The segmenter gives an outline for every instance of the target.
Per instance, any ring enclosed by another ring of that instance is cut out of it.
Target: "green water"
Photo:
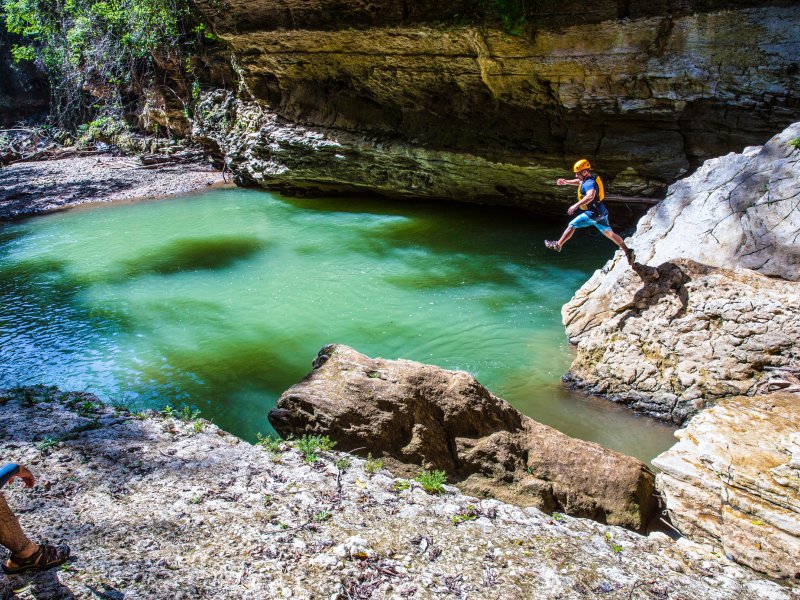
[[[318,350],[327,343],[344,343],[370,356],[406,358],[471,372],[485,385],[533,418],[571,434],[648,460],[673,443],[672,429],[605,402],[565,391],[559,381],[572,359],[560,319],[560,306],[613,252],[611,243],[592,232],[581,231],[560,255],[544,249],[542,239],[558,235],[564,223],[540,223],[530,214],[451,204],[397,204],[375,199],[288,199],[260,191],[232,189],[161,201],[91,207],[3,225],[0,234],[0,387],[42,382],[68,389],[89,390],[109,401],[148,407],[189,403],[223,428],[248,439],[271,430],[266,417],[280,393],[304,376]]]

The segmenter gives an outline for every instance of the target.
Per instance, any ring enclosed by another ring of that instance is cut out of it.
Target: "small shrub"
[[[346,457],[341,457],[335,461],[335,465],[339,471],[345,471],[351,466],[351,462],[350,458]]]
[[[396,480],[394,486],[394,492],[401,492],[410,488],[412,486],[408,480]]]
[[[564,515],[561,513],[557,512],[553,512],[551,516],[555,521],[559,521],[559,522],[564,520]]]
[[[318,452],[325,451],[330,451],[337,444],[327,436],[315,436],[305,435],[295,442],[296,447],[304,456],[305,461],[311,463],[318,461]]]
[[[283,440],[277,436],[267,435],[263,437],[261,433],[257,433],[257,441],[256,445],[264,449],[274,453],[281,452],[283,447]]]
[[[186,422],[192,422],[196,420],[200,415],[200,411],[196,409],[193,409],[187,405],[184,405],[178,416],[179,420]]]
[[[193,429],[195,433],[199,433],[203,431],[205,424],[202,420],[196,419],[193,423]]]
[[[78,405],[77,410],[78,414],[82,416],[88,416],[96,414],[100,410],[101,406],[89,400],[85,400]]]
[[[790,146],[791,146],[796,149],[800,149],[800,138],[795,138],[789,142]]]
[[[51,449],[59,444],[59,440],[54,438],[49,437],[45,437],[41,442],[37,444],[36,449],[43,455],[47,455]]]
[[[364,466],[364,470],[371,475],[375,474],[383,468],[384,464],[383,459],[379,458],[373,458],[372,454],[368,452],[368,456]]]
[[[443,485],[446,481],[446,475],[444,471],[438,470],[430,471],[424,470],[419,473],[415,479],[428,494],[442,494],[444,491]]]

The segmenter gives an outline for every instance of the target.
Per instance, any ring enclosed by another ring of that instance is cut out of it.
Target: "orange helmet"
[[[573,170],[575,174],[583,170],[591,169],[590,163],[585,159],[579,159],[574,165]]]

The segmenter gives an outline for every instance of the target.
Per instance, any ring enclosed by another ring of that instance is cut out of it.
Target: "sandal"
[[[624,251],[625,255],[629,264],[633,264],[635,260],[635,255],[633,250],[629,248]]]
[[[32,571],[44,571],[61,565],[69,559],[71,551],[69,547],[65,544],[60,544],[56,546],[51,545],[41,544],[38,550],[29,557],[25,558],[18,557],[12,554],[7,561],[3,562],[1,566],[4,573],[9,575],[26,573]]]
[[[557,241],[546,240],[545,242],[545,246],[549,249],[550,249],[560,253],[561,249],[559,246]]]

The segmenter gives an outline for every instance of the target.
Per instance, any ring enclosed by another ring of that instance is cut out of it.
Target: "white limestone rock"
[[[790,394],[781,393],[754,397],[739,397],[723,401],[695,417],[687,428],[677,432],[678,444],[652,461],[661,471],[657,476],[657,486],[666,502],[673,523],[682,533],[696,541],[721,547],[727,557],[774,577],[800,578],[800,432],[800,398]]]

